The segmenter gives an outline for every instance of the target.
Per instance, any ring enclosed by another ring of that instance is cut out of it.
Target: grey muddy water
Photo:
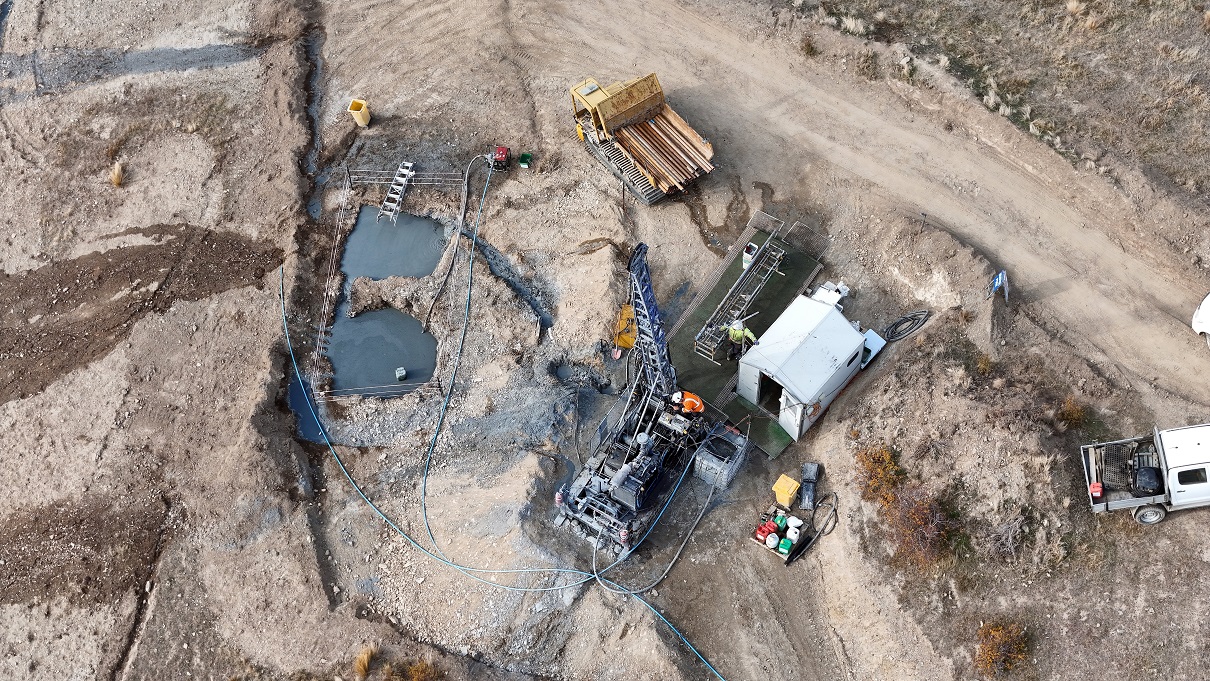
[[[364,312],[353,317],[347,316],[349,293],[354,279],[361,277],[380,279],[395,276],[421,277],[431,274],[439,261],[445,241],[441,226],[433,220],[404,214],[399,215],[397,223],[386,219],[378,221],[378,208],[366,206],[360,210],[355,227],[348,237],[341,262],[345,283],[328,342],[328,356],[334,368],[333,390],[336,394],[397,395],[428,381],[433,375],[436,357],[436,339],[424,332],[418,320],[393,308],[386,308]],[[395,378],[398,367],[406,368],[407,376],[402,382]]]

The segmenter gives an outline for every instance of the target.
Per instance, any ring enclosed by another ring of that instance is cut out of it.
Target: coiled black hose
[[[918,310],[907,314],[887,326],[883,332],[882,336],[888,342],[893,342],[902,340],[921,328],[931,314],[928,310]]]

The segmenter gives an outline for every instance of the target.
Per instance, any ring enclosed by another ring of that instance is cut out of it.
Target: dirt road
[[[861,181],[864,190],[904,212],[929,214],[927,220],[976,248],[1009,273],[1015,296],[1091,360],[1117,367],[1134,386],[1155,382],[1188,400],[1210,406],[1210,384],[1200,378],[1210,373],[1210,355],[1188,328],[1192,312],[1210,288],[1210,277],[1155,235],[1198,230],[1196,219],[1172,201],[1132,200],[1094,172],[1076,170],[1069,162],[968,98],[950,97],[941,90],[888,88],[905,94],[902,102],[888,95],[886,84],[869,85],[852,71],[837,73],[835,62],[817,63],[792,53],[794,28],[780,28],[773,39],[720,3],[714,7],[625,3],[609,13],[586,12],[542,31],[549,62],[575,61],[585,44],[606,44],[595,70],[628,73],[627,60],[642,54],[641,68],[658,71],[676,107],[717,142],[720,163],[748,180],[778,178],[778,190],[826,204],[839,193],[826,188],[836,181]],[[624,26],[611,18],[617,15],[643,17]],[[962,121],[946,132],[945,121]]]

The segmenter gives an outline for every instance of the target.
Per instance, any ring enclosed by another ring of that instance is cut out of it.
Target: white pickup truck
[[[1168,511],[1210,506],[1210,424],[1162,430],[1155,429],[1152,435],[1104,443],[1081,446],[1081,456],[1085,472],[1089,499],[1094,513],[1131,508],[1134,517],[1140,524],[1149,525],[1163,521]]]
[[[1191,324],[1193,330],[1205,339],[1210,345],[1210,295],[1207,296],[1195,312]]]

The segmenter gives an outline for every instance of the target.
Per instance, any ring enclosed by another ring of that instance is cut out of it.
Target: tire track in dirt
[[[137,589],[140,582],[146,585],[143,596],[136,598],[135,610],[121,649],[114,665],[111,669],[109,677],[111,681],[125,678],[141,635],[147,623],[147,613],[153,594],[154,582],[159,568],[166,542],[170,539],[169,534],[173,510],[169,501],[165,498],[161,500],[164,508],[164,520],[157,534],[155,544],[148,558],[140,579],[136,580],[134,586]]]
[[[87,50],[58,50],[51,52],[35,51],[25,55],[0,55],[0,62],[8,71],[27,70],[34,76],[35,87],[33,92],[0,92],[0,105],[27,99],[31,96],[50,93],[61,94],[95,83],[125,76],[163,72],[225,67],[259,57],[263,52],[262,48],[243,45],[213,44],[197,48],[158,48],[129,52],[114,48]]]
[[[0,4],[0,54],[3,50],[5,30],[7,25],[7,20],[11,12],[14,0],[3,0]]]
[[[85,608],[119,599],[133,588],[142,588],[149,576],[170,524],[169,507],[166,500],[157,503],[150,499],[128,501],[113,507],[108,500],[87,499],[74,506],[57,504],[20,511],[4,517],[0,525],[0,556],[4,557],[4,577],[0,579],[0,604],[40,603],[60,595],[73,605]]]

